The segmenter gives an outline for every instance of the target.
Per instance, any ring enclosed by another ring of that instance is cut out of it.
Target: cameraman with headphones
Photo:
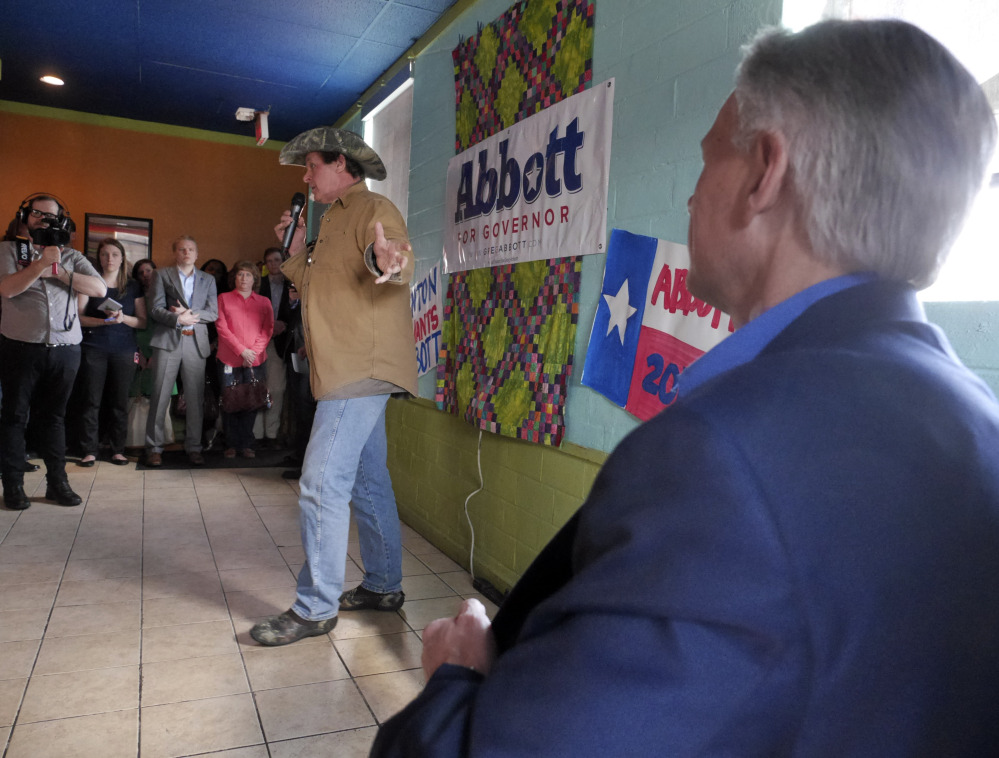
[[[38,447],[46,465],[47,477],[46,498],[68,507],[80,504],[83,500],[71,489],[65,471],[65,409],[80,362],[82,333],[77,315],[76,294],[103,297],[107,291],[103,280],[83,254],[69,247],[71,219],[63,206],[53,195],[38,193],[23,200],[15,218],[16,238],[0,243],[0,295],[4,299],[0,319],[0,472],[2,476],[4,506],[9,509],[24,510],[32,505],[23,488],[23,477],[26,425],[30,408],[39,429]],[[41,400],[32,406],[33,396]]]

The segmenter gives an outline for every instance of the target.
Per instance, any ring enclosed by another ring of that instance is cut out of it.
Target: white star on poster
[[[523,172],[523,191],[526,196],[536,197],[540,192],[540,186],[543,175],[543,171],[532,164],[528,164],[532,167]]]
[[[602,294],[608,306],[610,314],[606,336],[610,336],[612,329],[617,328],[621,344],[624,345],[624,337],[628,319],[638,310],[629,304],[629,288],[628,282],[626,278],[616,295]]]

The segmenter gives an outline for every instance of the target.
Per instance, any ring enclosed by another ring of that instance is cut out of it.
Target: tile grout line
[[[145,545],[146,523],[146,472],[142,471],[141,527],[140,534],[139,557],[139,662],[138,690],[136,722],[136,758],[141,758],[142,747],[142,706],[144,669],[143,652],[145,640],[144,619],[145,581]]]
[[[270,743],[268,739],[254,687],[247,666],[244,650],[240,647],[233,617],[229,601],[215,555],[215,550],[209,535],[208,539],[213,561],[217,570],[230,625],[237,647],[244,675],[246,680],[261,736],[263,746],[269,757],[271,756]],[[237,479],[248,499],[256,517],[267,533],[275,548],[278,549],[269,530],[260,515],[241,477],[236,473]],[[204,512],[202,508],[200,496],[198,496],[199,509],[204,521]],[[205,529],[208,536],[207,523]]]
[[[87,498],[82,504],[82,508],[75,533],[70,544],[70,549],[64,560],[62,570],[57,581],[57,588],[52,600],[30,670],[25,680],[25,687],[14,715],[3,754],[4,758],[8,755],[26,698],[40,655],[47,634],[66,573],[69,561],[81,528],[87,505],[89,504],[89,490]],[[15,526],[27,512],[28,508],[19,513],[4,536],[4,541]]]

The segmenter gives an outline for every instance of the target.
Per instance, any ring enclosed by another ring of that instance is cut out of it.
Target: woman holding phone
[[[124,453],[127,432],[129,391],[136,368],[137,345],[135,331],[146,326],[146,308],[139,283],[128,275],[125,264],[125,252],[121,243],[109,237],[98,244],[98,269],[107,287],[107,297],[78,297],[78,305],[83,333],[80,375],[83,402],[81,444],[84,455],[77,465],[89,468],[95,464],[99,447],[99,425],[102,405],[106,410],[109,423],[108,435],[112,454],[111,463],[122,466],[128,463]]]

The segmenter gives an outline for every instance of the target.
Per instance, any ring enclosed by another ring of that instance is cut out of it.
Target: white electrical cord
[[[484,483],[481,466],[481,445],[483,433],[480,428],[477,447],[477,462],[480,486],[467,497],[464,504],[464,510],[471,534],[471,542],[469,564],[469,573],[474,583],[475,578],[474,567],[474,544],[475,540],[474,533],[474,528],[471,521],[468,510],[468,504],[470,499],[484,489]]]

